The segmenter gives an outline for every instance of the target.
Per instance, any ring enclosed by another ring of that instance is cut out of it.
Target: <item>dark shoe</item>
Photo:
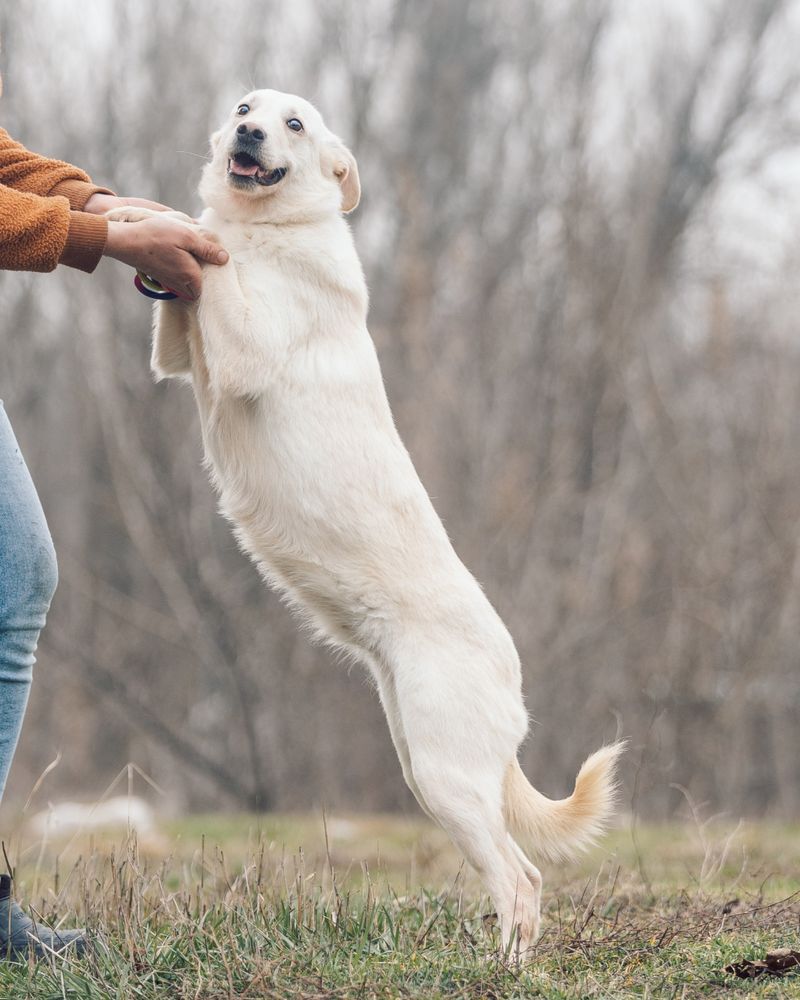
[[[9,875],[0,875],[0,959],[26,959],[32,952],[38,959],[48,954],[64,952],[69,947],[72,954],[79,956],[85,952],[86,946],[85,931],[74,929],[54,930],[29,918],[11,896],[11,879]]]

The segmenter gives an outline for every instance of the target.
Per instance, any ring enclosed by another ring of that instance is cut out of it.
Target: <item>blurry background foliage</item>
[[[626,801],[655,819],[672,814],[683,802],[678,783],[699,803],[737,814],[800,815],[800,339],[798,335],[800,3],[795,0],[579,0],[458,0],[138,1],[7,0],[0,9],[3,126],[32,149],[83,165],[100,184],[197,212],[196,186],[211,129],[253,85],[289,90],[312,99],[358,157],[365,197],[352,222],[371,290],[371,327],[399,428],[459,552],[509,625],[522,655],[526,701],[535,722],[522,761],[543,791],[565,795],[582,757],[620,730],[631,738]],[[167,788],[174,808],[412,809],[376,698],[359,669],[346,670],[308,642],[232,541],[202,469],[198,424],[189,389],[150,381],[147,310],[126,269],[105,261],[92,279],[75,272],[0,275],[0,389],[36,479],[60,554],[61,583],[43,641],[31,708],[9,795],[20,801],[59,747],[65,753],[47,794],[92,796],[130,759]]]

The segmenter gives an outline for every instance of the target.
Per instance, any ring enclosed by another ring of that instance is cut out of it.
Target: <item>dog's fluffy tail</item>
[[[617,787],[616,776],[616,762],[627,744],[619,742],[603,747],[591,755],[583,764],[577,776],[573,793],[567,798],[560,800],[549,799],[534,788],[523,773],[516,758],[509,764],[504,781],[504,815],[511,833],[524,843],[532,853],[557,861],[571,858],[594,843],[607,826],[614,811]]]

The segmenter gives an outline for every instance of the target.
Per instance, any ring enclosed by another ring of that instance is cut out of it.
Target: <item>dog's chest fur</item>
[[[207,272],[201,303],[189,334],[193,383],[200,411],[208,460],[226,516],[232,521],[242,546],[254,556],[269,579],[325,625],[322,630],[344,642],[401,600],[403,587],[385,581],[409,578],[409,534],[426,533],[428,559],[438,550],[449,561],[453,554],[394,428],[375,351],[366,327],[367,298],[363,274],[344,220],[287,232],[287,227],[231,225],[205,216],[202,223],[216,230],[231,256],[226,286],[222,270]],[[233,393],[216,388],[216,377],[228,362],[223,351],[246,328],[251,350],[242,345],[260,374],[248,393]]]
[[[245,298],[256,306],[267,299],[274,314],[279,303],[281,319],[290,319],[288,334],[296,336],[315,329],[320,332],[355,325],[365,327],[368,301],[366,284],[348,225],[341,217],[333,217],[315,224],[280,225],[231,223],[221,219],[213,210],[207,210],[202,219],[203,224],[218,233],[234,261]]]

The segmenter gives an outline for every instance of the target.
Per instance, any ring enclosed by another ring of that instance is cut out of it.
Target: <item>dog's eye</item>
[[[287,126],[292,130],[296,132],[299,132],[303,130],[303,125],[301,121],[297,118],[293,118],[286,122]]]
[[[246,115],[250,110],[250,106],[244,102],[237,107],[236,114],[240,116]]]

